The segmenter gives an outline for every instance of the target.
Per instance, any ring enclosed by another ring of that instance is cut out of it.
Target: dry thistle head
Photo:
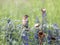
[[[45,13],[46,11],[46,9],[44,8],[40,10],[43,12],[41,13]]]
[[[38,23],[33,26],[38,27],[41,25]]]
[[[51,37],[51,40],[56,40],[56,38],[55,37]]]
[[[52,36],[51,39],[51,43],[55,43],[56,39],[56,38]]]
[[[39,37],[39,38],[43,39],[45,37],[45,33],[43,31],[39,31],[38,35]]]
[[[39,35],[43,35],[43,32],[41,31],[39,31]]]

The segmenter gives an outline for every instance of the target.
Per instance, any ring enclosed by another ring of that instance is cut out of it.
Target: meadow
[[[59,7],[60,3],[60,0],[0,0],[0,20],[3,19],[1,20],[5,19],[10,18],[13,20],[21,20],[23,15],[27,14],[28,16],[29,14],[29,24],[32,25],[34,24],[35,18],[37,15],[39,18],[41,22],[42,19],[41,8],[46,8],[47,15],[47,19],[49,24],[54,23],[56,23],[60,25],[59,18],[60,20],[60,15],[59,17],[60,13],[60,5]],[[19,23],[21,22],[16,22]]]
[[[11,21],[15,23],[13,24],[16,25],[23,23],[21,21],[23,16],[27,14],[28,16],[29,14],[29,25],[30,27],[34,26],[35,22],[36,15],[37,17],[38,15],[41,25],[42,23],[42,15],[41,8],[46,8],[47,18],[48,19],[46,19],[48,24],[50,24],[57,23],[59,26],[60,28],[60,0],[0,0],[0,36],[1,34],[0,39],[0,45],[6,45],[5,39],[4,38],[5,32],[3,32],[6,30],[4,30],[6,23],[7,25],[7,20],[9,19],[13,20]],[[15,37],[17,35],[16,33]],[[3,29],[4,31],[2,31]],[[1,28],[1,26],[2,26],[2,27]],[[15,33],[14,32],[14,34],[15,34]],[[3,37],[3,38],[2,39],[2,37]],[[17,38],[18,38],[18,37],[17,36]]]

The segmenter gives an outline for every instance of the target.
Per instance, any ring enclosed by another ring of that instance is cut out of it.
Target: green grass
[[[0,25],[4,26],[2,28],[2,30],[0,26],[0,31],[2,31],[3,30],[5,25],[6,25],[6,21],[5,18],[8,19],[6,18],[11,18],[13,20],[21,20],[23,15],[27,14],[28,16],[29,14],[29,25],[32,27],[34,25],[35,21],[35,17],[38,16],[41,23],[42,23],[41,20],[42,22],[42,17],[41,8],[46,8],[47,14],[47,19],[49,24],[56,23],[60,26],[60,0],[44,0],[44,3],[42,2],[43,0],[0,0]],[[6,45],[6,41],[4,39],[5,35],[4,37],[5,33],[6,32],[0,32],[0,45],[5,45]],[[19,21],[15,22],[15,24],[19,24],[22,22],[17,22]],[[15,37],[17,35],[16,33]],[[1,21],[2,20],[4,21]],[[2,37],[3,37],[3,38],[2,39]],[[3,44],[3,43],[4,43],[5,44]]]
[[[21,20],[22,18],[21,17],[26,14],[29,15],[29,22],[30,20],[29,24],[32,25],[34,24],[35,18],[37,16],[39,16],[40,22],[42,18],[41,13],[41,8],[44,8],[42,7],[46,8],[47,12],[47,17],[48,23],[58,23],[60,26],[60,21],[59,23],[60,17],[60,0],[44,0],[44,4],[42,1],[43,0],[0,0],[0,19],[2,19],[6,17],[6,18],[10,18],[14,20],[16,19],[17,20]]]

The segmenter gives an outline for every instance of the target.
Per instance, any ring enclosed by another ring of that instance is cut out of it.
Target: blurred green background
[[[41,22],[42,19],[41,10],[41,8],[45,7],[43,8],[46,8],[47,12],[47,19],[49,24],[54,23],[56,23],[60,25],[60,0],[0,0],[0,19],[11,18],[13,20],[21,20],[23,15],[27,14],[28,16],[29,14],[29,23],[32,27],[33,23],[34,25],[35,17],[38,16]],[[20,23],[20,22],[19,21],[19,23]]]
[[[29,25],[32,27],[34,25],[36,16],[38,16],[41,23],[42,23],[42,17],[41,8],[46,8],[47,18],[48,24],[57,23],[60,27],[60,0],[0,0],[0,45],[6,45],[5,32],[4,28],[5,30],[4,26],[5,27],[7,19],[9,18],[13,20],[13,21],[17,20],[17,21],[13,23],[18,24],[22,23],[21,22],[20,20],[22,19],[22,16],[26,14],[29,15]],[[18,35],[14,33],[15,35],[15,37],[18,37],[16,35]],[[2,28],[1,26],[2,24]],[[5,19],[6,19],[6,20],[5,21]],[[20,29],[19,28],[19,30],[20,30]],[[3,32],[3,30],[4,30],[4,31]],[[33,35],[33,34],[32,33],[32,35]],[[20,42],[19,41],[19,43],[20,43]]]

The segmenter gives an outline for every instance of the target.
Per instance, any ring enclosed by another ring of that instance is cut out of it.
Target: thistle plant
[[[7,20],[6,31],[6,41],[9,43],[6,45],[10,44],[8,45],[12,45],[13,37],[14,26],[11,20],[9,19]]]
[[[46,27],[48,24],[46,26],[47,21],[46,24],[45,21],[47,20],[42,21],[45,23],[42,23],[41,25],[39,19],[37,16],[36,18],[34,27],[30,28],[28,24],[28,19],[25,18],[23,22],[22,20],[22,24],[20,24],[14,25],[14,22],[10,19],[8,19],[6,25],[4,22],[4,25],[0,25],[0,39],[1,41],[0,40],[1,44],[0,45],[60,45],[60,30],[57,24],[53,24],[51,29],[50,29]],[[43,28],[42,25],[42,24],[43,24]],[[44,15],[43,17],[45,17]],[[43,13],[44,13],[44,12],[43,11]],[[23,23],[24,23],[24,24],[23,25]],[[32,28],[33,28],[33,29],[32,30]],[[43,32],[40,32],[41,31]]]
[[[24,45],[29,45],[30,40],[29,37],[30,37],[29,30],[28,31],[26,27],[22,33],[21,38]]]
[[[35,45],[39,45],[39,38],[38,34],[40,30],[40,22],[38,17],[36,17],[34,28],[33,31],[34,29],[34,38],[35,42],[34,40]]]
[[[47,18],[46,9],[44,7],[42,10],[41,8],[42,14],[42,28],[41,28],[46,34],[47,32],[47,28],[48,30],[47,25],[48,27],[47,22]]]
[[[60,37],[59,39],[60,36],[59,33],[60,35],[59,30],[60,30],[57,24],[53,24],[54,33],[56,38],[56,44],[59,45],[60,40],[59,42]]]

